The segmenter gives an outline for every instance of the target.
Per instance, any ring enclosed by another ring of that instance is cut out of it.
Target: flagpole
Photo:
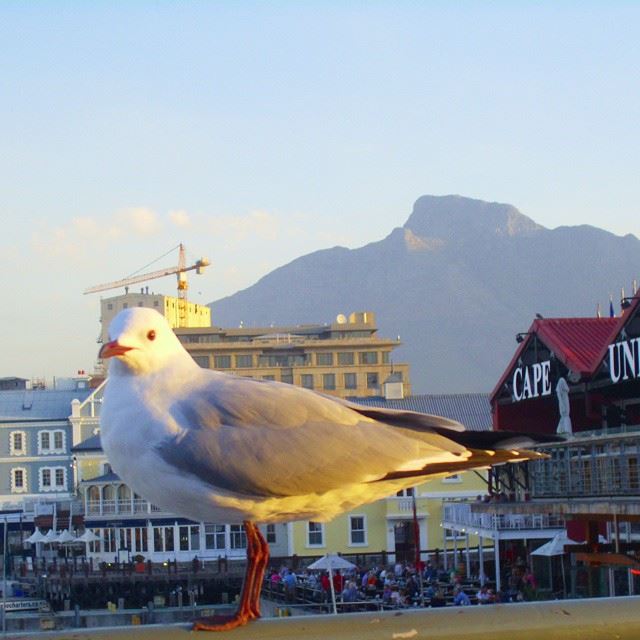
[[[418,581],[420,592],[420,606],[424,605],[423,581],[422,572],[422,564],[420,554],[420,529],[417,517],[417,506],[415,493],[416,489],[414,486],[412,495],[413,517],[415,548],[415,565],[418,576]]]

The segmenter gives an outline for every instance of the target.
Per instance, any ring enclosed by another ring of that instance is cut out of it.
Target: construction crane
[[[178,327],[184,327],[187,323],[187,292],[188,288],[187,271],[195,270],[197,274],[201,274],[206,266],[210,266],[210,261],[206,258],[201,258],[191,265],[186,266],[185,250],[184,246],[181,242],[178,246],[179,253],[178,265],[143,274],[133,275],[127,278],[111,282],[93,286],[85,290],[84,295],[121,287],[126,287],[138,283],[175,274],[177,275],[178,305]]]

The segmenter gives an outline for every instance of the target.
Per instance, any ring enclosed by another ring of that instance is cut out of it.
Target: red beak
[[[133,348],[131,347],[120,345],[117,340],[106,343],[102,346],[99,352],[98,357],[101,359],[106,359],[112,357],[122,356],[127,352]]]

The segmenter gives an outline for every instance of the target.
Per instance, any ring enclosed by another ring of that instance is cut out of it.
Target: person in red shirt
[[[344,587],[345,580],[343,576],[341,575],[339,570],[337,570],[333,576],[333,582],[335,593],[337,594],[341,593]]]

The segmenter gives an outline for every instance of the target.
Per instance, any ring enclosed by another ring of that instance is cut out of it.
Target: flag
[[[615,313],[613,303],[612,295],[610,295],[609,315],[611,318],[615,317]]]
[[[601,308],[600,303],[597,303],[596,316],[597,318],[601,318]]]

